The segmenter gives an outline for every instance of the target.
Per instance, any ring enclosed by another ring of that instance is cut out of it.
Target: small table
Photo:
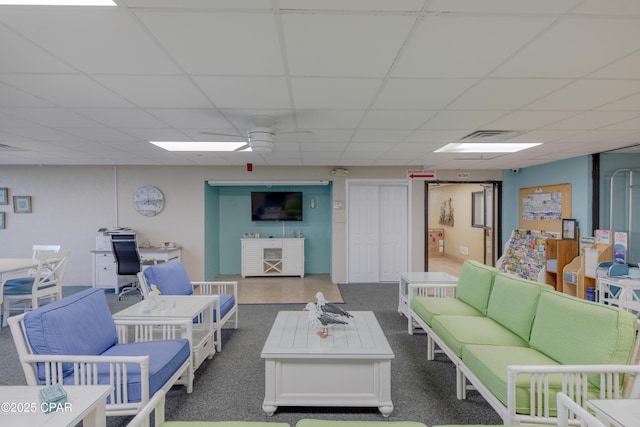
[[[111,385],[83,386],[71,386],[65,385],[63,387],[67,394],[67,404],[62,404],[49,413],[43,413],[38,394],[42,386],[0,386],[0,401],[2,405],[0,412],[0,425],[12,426],[49,427],[61,427],[74,426],[82,421],[84,427],[106,427],[106,417],[105,413],[106,399],[113,389]]]
[[[277,316],[260,355],[265,361],[265,397],[262,409],[269,415],[273,415],[278,406],[377,407],[386,418],[394,410],[391,398],[391,361],[394,355],[373,312],[367,311],[350,312],[353,316],[347,325],[338,325],[330,329],[330,335],[324,339],[317,335],[317,330],[309,324],[307,311],[280,311]]]
[[[186,295],[173,295],[146,299],[114,314],[113,317],[117,324],[122,324],[127,321],[135,322],[141,319],[161,322],[165,325],[186,326],[186,337],[190,341],[192,352],[192,363],[194,372],[206,358],[211,359],[215,353],[214,336],[215,332],[213,314],[213,306],[216,300],[220,300],[218,296]],[[193,318],[199,318],[199,323],[193,323]]]
[[[181,247],[140,247],[138,248],[141,258],[146,261],[150,261],[152,260],[165,262],[176,258],[181,259]]]
[[[604,399],[602,400],[588,400],[585,405],[596,412],[596,417],[604,422],[617,427],[626,427],[637,426],[640,419],[640,399]]]
[[[408,284],[448,284],[457,283],[458,277],[452,275],[444,272],[405,272],[400,273],[399,286],[399,301],[398,312],[409,318],[408,295]]]

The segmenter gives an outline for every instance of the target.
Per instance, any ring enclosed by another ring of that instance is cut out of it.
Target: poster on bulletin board
[[[520,189],[519,196],[519,228],[524,229],[560,233],[562,232],[562,218],[571,218],[571,184],[561,184],[524,188]]]

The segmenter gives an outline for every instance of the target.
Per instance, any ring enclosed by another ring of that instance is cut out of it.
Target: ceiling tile
[[[636,111],[640,112],[640,93],[632,95],[599,107],[598,110],[603,110],[626,111]]]
[[[606,128],[608,129],[623,130],[631,130],[640,131],[640,117],[635,117],[635,118],[617,123],[611,125]]]
[[[636,20],[584,17],[563,17],[543,34],[519,52],[493,73],[494,76],[509,77],[536,77],[559,78],[582,77],[640,48],[640,27]]]
[[[211,101],[215,105],[219,108],[291,108],[290,96],[286,80],[281,77],[221,77],[206,76],[192,78]]]
[[[638,117],[638,112],[619,112],[597,111],[587,111],[549,125],[544,128],[549,129],[582,129],[587,130],[600,128],[615,124],[627,118]]]
[[[480,2],[476,0],[431,0],[428,4],[428,10],[434,12],[461,13],[502,14],[562,14],[568,11],[581,1],[578,0],[538,0],[534,1],[526,0],[484,0]]]
[[[25,92],[58,106],[67,107],[128,107],[132,106],[126,100],[111,92],[91,79],[83,75],[49,74],[7,74],[0,77],[5,82]],[[44,105],[44,102],[30,105],[33,106]]]
[[[247,75],[280,75],[284,72],[275,17],[269,13],[209,13],[201,11],[193,12],[171,12],[142,10],[136,14],[170,54],[186,72],[194,74]]]
[[[516,130],[535,129],[549,125],[553,123],[558,122],[572,116],[579,114],[579,111],[517,111],[504,116],[497,120],[487,124],[487,128],[494,129]],[[554,129],[550,125],[547,129]]]
[[[404,142],[421,143],[440,143],[438,142],[446,143],[456,141],[468,134],[473,129],[469,129],[465,130],[418,130],[414,132],[402,141]]]
[[[44,50],[4,27],[0,25],[0,57],[3,59],[0,62],[0,72],[28,72],[35,69],[47,73],[67,73],[76,71],[71,67]]]
[[[521,108],[536,99],[555,90],[568,83],[568,80],[550,79],[487,79],[481,81],[459,97],[447,107],[451,109],[492,109],[496,110],[515,109]]]
[[[438,129],[442,130],[451,129],[478,129],[500,117],[508,113],[508,110],[442,110],[432,117],[421,129]]]
[[[278,3],[281,10],[324,10],[361,11],[367,12],[374,11],[399,11],[408,12],[421,10],[424,0],[395,0],[391,1],[385,0],[279,0]]]
[[[140,109],[132,108],[92,108],[90,109],[79,109],[74,111],[80,114],[106,126],[130,128],[166,127],[166,124],[153,117],[153,111],[151,114]]]
[[[629,80],[605,80],[590,79],[586,80],[579,80],[564,87],[527,105],[524,109],[531,110],[581,110],[581,111],[593,109],[640,92],[640,80],[631,81]]]
[[[211,104],[187,78],[179,76],[106,76],[95,76],[98,81],[136,106],[144,108],[210,108]]]
[[[414,129],[420,127],[427,120],[435,115],[437,111],[429,110],[370,110],[365,116],[360,126],[361,129]]]
[[[300,129],[352,129],[358,126],[364,115],[364,110],[319,110],[299,109],[296,113],[296,120]],[[349,134],[353,132],[351,130]]]
[[[621,79],[637,79],[640,75],[640,50],[604,67],[589,75],[590,78]]]
[[[413,16],[395,15],[344,14],[340,15],[315,13],[313,14],[286,14],[282,16],[285,42],[290,73],[295,76],[380,77],[386,75],[415,20]]]
[[[420,24],[400,56],[399,60],[392,73],[393,77],[415,77],[478,78],[483,77],[502,63],[552,22],[550,17],[539,17],[535,18],[520,16],[497,17],[485,15],[479,16],[465,16],[446,15],[442,16],[427,16]],[[425,52],[428,52],[428,60],[425,60]]]
[[[273,4],[271,0],[217,0],[213,1],[209,0],[119,0],[118,3],[122,3],[131,8],[159,8],[190,9],[192,8],[199,9],[273,9]]]
[[[394,78],[388,80],[379,95],[374,104],[374,108],[379,109],[411,109],[430,110],[442,108],[446,106],[477,81],[470,79],[406,79]]]
[[[583,0],[580,4],[573,12],[577,14],[612,15],[616,15],[628,17],[629,16],[640,16],[640,3],[634,0]]]
[[[364,129],[356,131],[352,139],[355,143],[383,142],[388,144],[406,138],[411,132],[411,130],[396,130],[392,129],[378,130]],[[386,149],[390,148],[387,144]]]
[[[60,108],[15,108],[11,110],[11,114],[40,125],[60,128],[67,127],[84,127],[93,128],[102,126],[98,122],[84,117],[66,109]]]
[[[291,81],[294,104],[295,108],[308,109],[363,109],[369,106],[382,80],[374,79],[323,78],[292,78]]]
[[[2,83],[6,76],[0,75],[0,107],[37,107],[52,106],[52,104],[20,90],[7,84]]]

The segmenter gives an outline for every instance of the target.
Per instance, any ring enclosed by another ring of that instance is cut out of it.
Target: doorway
[[[409,227],[408,214],[408,183],[404,181],[373,182],[369,181],[347,182],[348,211],[347,216],[347,245],[348,283],[359,283],[397,282],[399,273],[408,270]]]
[[[500,182],[441,182],[425,182],[425,271],[444,271],[449,272],[459,270],[464,260],[474,260],[493,267],[501,253],[499,242],[501,231],[500,205],[501,201]]]

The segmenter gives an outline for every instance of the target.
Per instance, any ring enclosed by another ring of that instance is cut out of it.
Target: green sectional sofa
[[[437,285],[409,285],[409,334],[418,326],[427,333],[427,359],[433,359],[436,345],[453,362],[457,370],[456,388],[458,399],[464,399],[468,388],[476,388],[502,417],[505,424],[532,423],[556,423],[556,393],[562,392],[574,397],[582,404],[589,397],[603,398],[620,397],[627,393],[640,394],[640,383],[631,390],[631,374],[640,372],[640,366],[631,364],[638,351],[638,320],[634,315],[614,307],[586,301],[557,292],[550,286],[520,278],[473,261],[466,261],[454,292],[448,297],[437,297]],[[634,382],[640,382],[639,374]]]

